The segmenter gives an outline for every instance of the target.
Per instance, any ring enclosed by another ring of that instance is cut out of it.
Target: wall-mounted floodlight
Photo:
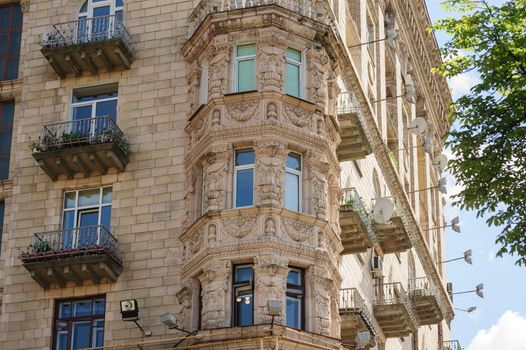
[[[481,298],[484,298],[483,290],[484,286],[483,283],[481,283],[476,286],[475,290],[466,291],[458,292],[454,292],[450,294],[461,294],[470,293],[474,293]]]
[[[430,231],[431,230],[444,228],[451,227],[453,231],[458,232],[456,233],[461,233],[460,226],[460,221],[458,216],[451,220],[451,223],[448,225],[441,226],[428,228],[426,231]]]
[[[472,257],[472,250],[470,249],[464,252],[462,257],[455,258],[440,262],[443,263],[447,263],[453,261],[461,260],[462,259],[467,263],[471,265],[473,264]]]
[[[271,323],[271,329],[273,329],[274,324],[274,320],[276,316],[280,316],[282,312],[283,306],[283,302],[280,300],[274,300],[270,299],[268,300],[267,301],[267,305],[268,315],[272,316]]]
[[[394,151],[398,151],[411,149],[418,148],[422,147],[427,154],[432,154],[432,149],[433,147],[431,138],[428,136],[423,136],[421,139],[422,144],[420,145],[409,147],[393,150]]]
[[[436,186],[420,189],[412,191],[406,192],[408,194],[419,192],[432,189],[436,189],[440,192],[444,194],[447,194],[447,190],[446,186],[447,182],[446,178],[441,178]]]
[[[183,332],[189,334],[195,334],[191,332],[178,327],[178,320],[175,314],[171,313],[165,313],[160,316],[160,318],[162,323],[170,329],[175,329]]]
[[[363,348],[371,344],[372,336],[369,331],[364,331],[366,332],[358,332],[356,335],[354,342],[355,348]]]
[[[141,330],[144,336],[151,336],[153,332],[149,331],[145,331],[137,321],[139,320],[139,309],[138,305],[137,300],[133,299],[129,299],[125,300],[120,300],[120,309],[123,322],[124,321],[130,321],[134,322],[137,327]]]
[[[474,312],[477,308],[476,306],[471,306],[473,307],[469,307],[466,309],[458,308],[454,308],[455,310],[462,311],[468,313]]]

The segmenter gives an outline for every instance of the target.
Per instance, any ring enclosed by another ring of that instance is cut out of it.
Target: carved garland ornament
[[[222,219],[223,229],[225,233],[231,237],[240,239],[245,237],[249,235],[253,231],[257,217],[256,215],[249,215],[247,216],[238,216],[227,218]]]
[[[298,107],[296,107],[289,105],[285,105],[285,113],[290,121],[296,126],[302,128],[308,126],[311,122],[312,117],[312,113],[308,111]]]
[[[228,113],[229,117],[239,122],[247,121],[253,117],[256,113],[259,106],[259,100],[255,100],[251,101],[243,101],[231,104],[227,106]]]
[[[309,239],[312,235],[313,229],[313,225],[308,223],[301,222],[293,219],[287,218],[282,218],[282,222],[285,229],[289,237],[295,241],[299,242],[303,242]]]

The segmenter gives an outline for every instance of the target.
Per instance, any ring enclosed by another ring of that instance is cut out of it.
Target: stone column
[[[198,277],[201,284],[202,310],[201,319],[203,329],[210,329],[230,326],[230,305],[231,305],[229,288],[231,271],[230,263],[226,261],[215,261],[207,264],[203,269],[203,274]]]
[[[209,58],[208,56],[209,66],[209,72],[208,93],[209,99],[220,98],[226,93],[228,92],[229,80],[229,69],[232,47],[232,42],[228,35],[220,35],[215,37],[210,45]]]
[[[307,330],[318,334],[327,336],[331,335],[332,316],[331,295],[331,290],[333,285],[333,281],[329,277],[327,272],[320,267],[312,266],[308,271],[306,278],[306,283],[310,290],[308,301],[310,304],[307,324],[309,326]]]
[[[329,174],[329,164],[321,159],[321,155],[310,152],[309,156],[305,159],[308,169],[309,174],[308,181],[309,187],[311,190],[310,203],[312,215],[325,219],[327,215],[328,200],[327,191],[328,186],[327,181],[327,174]]]
[[[258,60],[257,58],[259,76],[258,83],[258,91],[269,91],[284,92],[285,51],[287,46],[287,41],[282,35],[272,31],[273,32],[264,33],[257,39],[258,53]]]
[[[282,196],[284,189],[285,163],[285,159],[287,152],[285,148],[286,144],[273,141],[259,141],[255,147],[256,157],[255,175],[257,192],[256,195],[256,205],[267,205],[282,206]]]
[[[268,315],[267,304],[267,300],[279,300],[283,302],[282,317],[275,317],[274,322],[278,324],[285,324],[286,285],[287,277],[289,271],[288,264],[288,260],[281,257],[274,256],[269,254],[266,254],[255,257],[254,272],[255,274],[254,319],[255,324],[271,322],[271,316]]]
[[[227,146],[223,147],[218,147],[209,152],[205,155],[203,163],[204,181],[204,187],[203,204],[205,212],[222,210],[225,209],[226,192],[227,184],[227,177],[229,170],[229,166],[232,155]]]
[[[324,49],[308,49],[307,54],[308,71],[307,74],[308,78],[307,81],[308,83],[309,99],[317,105],[326,113],[328,93],[327,88],[327,74],[330,70],[329,63],[329,58]]]

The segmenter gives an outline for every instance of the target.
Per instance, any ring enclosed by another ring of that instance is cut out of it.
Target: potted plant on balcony
[[[43,253],[48,252],[52,250],[52,246],[50,242],[45,240],[39,239],[34,243],[33,248],[33,250],[37,253]]]

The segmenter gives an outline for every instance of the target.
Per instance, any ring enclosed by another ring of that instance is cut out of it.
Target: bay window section
[[[286,326],[289,327],[299,329],[303,329],[304,317],[304,293],[303,270],[296,268],[290,268],[287,278],[286,305]]]
[[[285,208],[295,211],[300,211],[301,209],[300,201],[301,193],[301,156],[295,153],[291,153],[287,155],[286,164],[285,187]]]
[[[234,188],[234,208],[248,207],[253,205],[254,187],[254,172],[255,154],[252,149],[243,149],[235,151]]]
[[[236,92],[241,92],[255,90],[255,71],[256,49],[256,44],[246,44],[244,45],[238,45],[236,51]]]
[[[105,297],[96,297],[88,299],[59,301],[57,304],[55,314],[54,347],[55,350],[73,350],[103,346],[104,332],[105,302]]]
[[[302,55],[301,51],[291,48],[287,48],[286,57],[285,90],[286,94],[301,98],[301,79]]]
[[[245,264],[243,265],[238,265],[234,266],[233,281],[233,297],[234,313],[233,326],[249,326],[253,324],[253,305],[254,301],[253,296],[253,278],[254,276],[252,264]]]

